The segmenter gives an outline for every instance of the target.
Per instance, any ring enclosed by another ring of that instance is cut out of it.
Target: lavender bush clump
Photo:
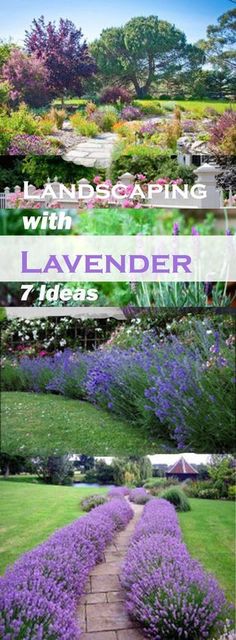
[[[0,636],[7,640],[76,640],[80,638],[81,633],[76,624],[76,609],[79,599],[83,594],[89,573],[96,563],[102,560],[104,549],[112,540],[116,532],[126,527],[133,514],[132,510],[125,500],[117,499],[112,499],[107,504],[96,507],[87,515],[75,522],[55,532],[47,541],[31,551],[26,553],[11,567],[7,570],[5,576],[0,579]]]
[[[111,498],[115,498],[128,496],[130,494],[130,490],[128,487],[124,486],[120,486],[118,487],[113,487],[109,490],[108,495]]]
[[[155,640],[193,640],[219,638],[224,629],[224,625],[229,615],[229,611],[224,594],[213,577],[205,572],[199,563],[190,557],[187,548],[181,540],[181,533],[174,507],[163,499],[151,499],[144,508],[143,516],[138,523],[125,560],[122,575],[122,583],[127,592],[127,606],[129,614],[140,623],[144,630],[146,636]]]
[[[139,487],[132,489],[129,496],[129,500],[134,503],[137,504],[145,504],[150,498],[150,497],[145,488]]]
[[[130,105],[123,108],[120,114],[121,119],[126,121],[137,120],[141,118],[142,114],[139,108]]]

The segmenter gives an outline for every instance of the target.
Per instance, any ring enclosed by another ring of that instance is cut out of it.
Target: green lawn
[[[135,99],[134,102],[141,107],[141,104],[156,103],[160,103],[164,106],[173,103],[177,105],[182,106],[187,110],[196,112],[200,115],[202,115],[206,108],[210,108],[214,109],[218,111],[218,113],[223,113],[227,109],[231,108],[236,109],[236,104],[221,100],[217,101],[212,101],[208,99],[198,100],[161,100],[157,99],[149,100],[141,100]],[[73,106],[84,107],[89,100],[77,98],[71,98],[65,100],[64,104],[69,106]],[[57,106],[61,106],[61,102],[58,98],[52,103]]]
[[[10,453],[24,453],[24,455],[55,453],[79,452],[88,455],[130,455],[134,453],[138,455],[157,453],[158,443],[148,434],[146,429],[124,421],[103,410],[97,408],[89,403],[63,397],[58,395],[21,392],[3,392],[1,405],[2,417],[2,451]]]
[[[191,503],[192,511],[179,514],[179,517],[184,539],[192,556],[198,559],[204,566],[209,571],[215,575],[224,590],[230,601],[234,602],[235,572],[235,558],[234,554],[235,534],[235,508],[233,502],[195,499],[191,499]]]
[[[7,565],[13,563],[21,554],[42,542],[56,529],[69,523],[83,514],[80,505],[82,498],[90,494],[107,491],[103,488],[88,488],[50,486],[21,481],[15,482],[10,480],[1,480],[0,486],[1,496],[1,512],[0,541],[0,572],[3,573]]]

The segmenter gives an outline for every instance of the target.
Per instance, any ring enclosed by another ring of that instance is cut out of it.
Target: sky
[[[159,454],[148,456],[153,464],[162,464],[173,465],[181,456],[180,452],[179,454]],[[184,457],[187,462],[191,464],[208,464],[211,458],[210,454],[196,454],[191,452],[189,453],[184,453]],[[105,457],[96,459],[106,459],[107,464],[111,464],[113,459],[112,457]]]
[[[79,0],[70,0],[66,3],[62,0],[8,0],[8,2],[1,2],[0,11],[0,39],[7,40],[11,39],[21,45],[23,44],[25,30],[28,30],[33,19],[43,15],[47,21],[52,20],[58,21],[60,17],[71,19],[79,27],[81,27],[86,40],[90,42],[100,35],[103,28],[114,26],[120,26],[133,17],[138,16],[158,15],[160,19],[167,20],[186,33],[189,42],[195,42],[206,35],[206,27],[210,24],[214,24],[219,16],[234,6],[229,0],[169,0],[165,2],[161,0],[120,0],[116,2],[109,0],[90,0],[86,3]]]

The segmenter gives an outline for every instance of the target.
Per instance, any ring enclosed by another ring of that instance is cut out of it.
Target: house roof
[[[191,474],[198,475],[198,473],[194,467],[185,460],[182,456],[175,464],[167,469],[167,473],[176,474],[176,475],[180,474],[182,475],[186,474],[187,475]]]

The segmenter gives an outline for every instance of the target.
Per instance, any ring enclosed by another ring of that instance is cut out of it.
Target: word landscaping
[[[191,187],[187,184],[183,184],[181,187],[176,184],[167,184],[149,183],[146,188],[142,188],[140,184],[135,183],[127,194],[127,185],[120,182],[112,186],[110,180],[94,186],[87,183],[83,183],[71,184],[69,189],[62,183],[58,183],[59,189],[54,190],[52,183],[46,184],[40,195],[31,192],[29,183],[25,180],[24,185],[24,200],[51,201],[61,201],[66,200],[76,201],[81,200],[88,201],[92,199],[95,195],[102,200],[109,200],[111,197],[121,201],[127,198],[131,200],[136,197],[146,200],[152,200],[153,196],[159,194],[163,193],[165,198],[173,200],[180,196],[184,199],[188,199],[190,195],[195,199],[200,200],[207,197],[206,187],[203,184],[197,183]]]
[[[123,274],[150,273],[154,274],[165,273],[171,273],[175,274],[182,273],[191,273],[190,265],[191,259],[190,255],[172,254],[166,254],[160,255],[154,254],[149,257],[142,254],[122,254],[116,259],[110,254],[77,254],[73,256],[66,254],[59,255],[55,254],[50,254],[42,266],[35,262],[35,258],[31,257],[28,251],[21,251],[21,272],[25,274],[47,274],[51,272],[59,274],[67,273],[72,274],[76,273],[81,274],[107,274],[119,272]]]

